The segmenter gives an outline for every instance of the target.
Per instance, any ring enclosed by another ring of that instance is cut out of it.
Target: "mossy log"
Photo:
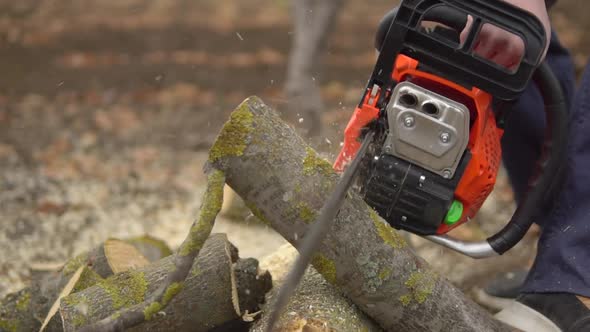
[[[205,331],[236,321],[240,321],[246,312],[251,313],[257,310],[266,293],[271,287],[270,273],[259,274],[256,260],[239,260],[236,249],[230,244],[224,234],[212,234],[205,243],[191,269],[188,277],[182,285],[178,285],[175,296],[163,310],[151,313],[151,319],[128,330],[133,331]],[[143,302],[147,295],[156,290],[164,281],[169,271],[174,268],[174,256],[170,256],[142,268],[121,273],[82,291],[74,293],[63,299],[60,310],[64,331],[72,331],[115,314],[118,310]]]
[[[279,320],[277,328],[282,331],[383,331],[379,326],[362,312],[347,298],[343,296],[337,288],[330,284],[318,273],[316,269],[310,266],[306,271],[299,286],[294,293],[289,304]],[[263,312],[267,312],[285,279],[288,270],[297,257],[297,250],[289,244],[285,244],[272,254],[261,259],[261,266],[266,269],[272,274],[275,287],[267,295],[266,305],[262,308]],[[250,332],[262,332],[266,330],[268,322],[268,314],[255,322]]]
[[[328,282],[337,287],[363,311],[387,331],[503,331],[508,329],[434,271],[408,247],[403,238],[383,220],[354,192],[350,191],[329,233],[311,263]],[[270,225],[294,246],[298,247],[339,177],[333,170],[329,162],[319,157],[293,129],[283,121],[274,110],[257,97],[250,97],[234,111],[211,149],[209,161],[213,167],[222,170],[226,177],[226,183],[240,195],[255,215]]]
[[[15,293],[7,295],[0,303],[0,331],[38,331],[46,317],[52,305],[56,300],[60,292],[64,287],[78,268],[84,265],[84,270],[73,291],[78,291],[114,274],[109,260],[105,255],[105,245],[112,244],[131,244],[126,249],[125,257],[147,257],[148,261],[155,261],[170,255],[170,250],[163,241],[147,236],[122,240],[110,239],[87,252],[81,253],[67,261],[60,270],[40,273],[33,279],[30,286]],[[61,330],[61,323],[53,319],[46,330]]]
[[[97,331],[104,332],[126,330],[153,319],[158,312],[163,312],[166,307],[182,289],[198,255],[205,242],[210,236],[214,223],[223,203],[223,188],[225,184],[225,177],[222,171],[210,168],[207,172],[207,180],[206,189],[201,203],[201,207],[197,218],[193,223],[187,235],[174,255],[174,266],[168,269],[166,276],[156,289],[150,292],[148,297],[144,295],[139,303],[132,303],[128,306],[124,306],[111,315],[90,324],[84,325],[80,328],[80,332],[93,332]]]

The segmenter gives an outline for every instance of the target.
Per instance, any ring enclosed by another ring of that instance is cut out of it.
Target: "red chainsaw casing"
[[[441,222],[436,234],[444,234],[466,222],[475,216],[493,189],[501,162],[501,151],[500,140],[503,134],[503,130],[497,127],[495,115],[492,109],[492,96],[477,88],[468,89],[455,83],[427,72],[418,70],[418,61],[401,54],[397,58],[391,78],[398,82],[408,81],[463,104],[470,110],[470,133],[467,148],[471,152],[471,157],[455,191],[455,199],[463,203],[463,212],[459,221],[451,225]],[[383,91],[378,91],[372,97],[369,92],[360,107],[356,108],[345,130],[344,139],[344,145],[333,166],[336,171],[342,172],[348,162],[353,159],[360,146],[359,138],[363,127],[379,117],[379,110],[376,106],[376,102]]]

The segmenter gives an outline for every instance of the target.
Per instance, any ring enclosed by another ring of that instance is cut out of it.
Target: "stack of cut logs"
[[[239,257],[238,251],[223,234],[208,234],[183,282],[177,288],[168,287],[160,305],[153,311],[147,311],[142,322],[124,328],[136,331],[263,331],[277,290],[296,256],[298,248],[338,178],[327,161],[318,156],[275,111],[255,96],[245,101],[233,112],[211,149],[205,173],[222,172],[226,183],[240,196],[256,217],[280,233],[290,244],[261,260]],[[327,237],[322,244],[280,320],[278,331],[504,331],[508,329],[475,303],[415,253],[402,237],[390,227],[352,191],[346,199]],[[0,310],[0,331],[75,331],[107,318],[116,319],[125,309],[142,303],[165,282],[182,250],[170,251],[163,242],[153,238],[111,239],[97,247],[72,259],[55,271],[40,274],[29,287],[2,299]],[[195,232],[204,231],[196,225]]]

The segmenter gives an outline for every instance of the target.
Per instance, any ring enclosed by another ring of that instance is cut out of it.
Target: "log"
[[[315,255],[312,264],[328,282],[337,287],[363,311],[387,331],[504,331],[508,328],[499,322],[428,266],[424,260],[414,254],[401,236],[382,219],[354,192],[350,191],[329,233]],[[258,218],[266,222],[297,248],[311,225],[338,178],[328,161],[320,158],[292,128],[280,119],[277,113],[257,97],[250,97],[237,108],[223,127],[209,154],[209,166],[223,171],[228,185],[238,193]]]
[[[343,296],[337,288],[330,284],[318,273],[316,269],[310,266],[306,271],[299,286],[293,295],[292,299],[280,319],[277,328],[282,331],[378,331],[382,331],[379,326],[355,306],[350,300]],[[266,305],[261,309],[265,312],[269,311],[267,306],[272,306],[273,300],[285,279],[289,268],[295,261],[297,254],[297,250],[289,244],[285,244],[271,255],[264,257],[261,261],[261,266],[272,274],[275,286],[267,295]],[[264,332],[267,328],[268,316],[266,315],[254,323],[250,332]]]
[[[57,271],[48,271],[44,273],[40,273],[32,280],[31,285],[17,292],[7,295],[0,303],[0,331],[38,331],[46,317],[52,305],[56,300],[60,292],[78,268],[85,265],[84,270],[80,279],[73,290],[78,291],[90,286],[102,279],[114,274],[105,253],[105,245],[126,243],[133,246],[126,247],[127,252],[121,253],[128,259],[132,257],[138,257],[139,253],[146,253],[149,261],[156,261],[170,254],[170,249],[160,240],[147,236],[143,236],[130,239],[119,240],[111,239],[86,252],[81,253],[69,260]],[[48,332],[61,330],[61,323],[52,321],[47,328]]]
[[[174,265],[167,270],[167,275],[155,290],[150,292],[148,297],[143,294],[141,302],[132,304],[98,321],[92,322],[81,327],[80,332],[92,332],[96,331],[105,332],[126,330],[153,319],[156,313],[164,311],[166,307],[182,289],[187,278],[201,249],[211,233],[214,223],[223,203],[223,188],[225,184],[225,175],[220,170],[210,169],[207,173],[207,184],[197,219],[193,223],[186,237],[174,255]]]
[[[153,318],[133,327],[129,331],[206,331],[240,319],[246,312],[251,313],[258,310],[259,302],[272,285],[269,273],[259,273],[256,260],[241,261],[224,234],[213,234],[208,238],[195,261],[183,286],[163,310],[155,313]],[[175,266],[174,256],[170,256],[145,267],[115,275],[93,286],[64,298],[60,308],[60,313],[65,331],[72,331],[116,314],[119,310],[136,305],[144,301],[145,297],[159,288],[164,281],[169,271]],[[236,281],[234,263],[242,270],[249,270],[251,273],[238,273],[242,278]],[[255,272],[255,277],[249,277]]]

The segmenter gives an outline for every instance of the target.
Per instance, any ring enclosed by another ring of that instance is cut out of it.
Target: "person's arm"
[[[494,26],[488,25],[484,25],[474,48],[475,53],[483,57],[506,67],[511,68],[515,67],[519,62],[524,52],[524,43],[519,37]],[[551,26],[548,13],[548,7],[557,1],[555,0],[502,0],[528,11],[540,19],[546,31],[547,41],[547,45],[542,59],[544,59],[551,36]],[[467,26],[461,34],[462,41],[466,38],[470,28],[472,20],[470,16]]]

